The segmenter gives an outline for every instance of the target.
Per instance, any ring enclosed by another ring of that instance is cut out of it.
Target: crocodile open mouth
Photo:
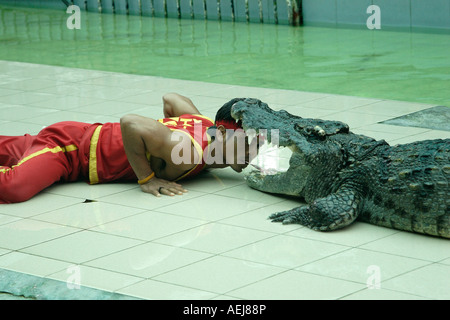
[[[250,98],[240,99],[234,103],[231,109],[231,115],[236,121],[240,123],[250,141],[256,137],[265,141],[272,148],[283,149],[290,149],[289,159],[292,159],[292,155],[296,153],[296,164],[298,165],[300,160],[305,152],[310,153],[312,144],[325,142],[331,136],[342,133],[349,133],[349,129],[348,125],[339,121],[305,118],[291,114],[284,110],[280,110],[276,111],[272,109],[265,103],[258,99]],[[257,156],[261,155],[260,151]]]
[[[231,113],[232,117],[238,122],[240,122],[250,142],[257,137],[260,145],[265,142],[276,147],[288,147],[291,145],[287,140],[280,141],[280,128],[277,122],[277,116],[273,110],[268,107],[268,105],[257,99],[247,98],[237,102],[232,106]]]
[[[286,171],[289,167],[289,162],[292,152],[286,149],[296,147],[287,139],[280,140],[280,127],[276,125],[277,117],[273,110],[268,107],[268,105],[257,99],[247,98],[237,102],[232,106],[231,115],[236,121],[240,123],[245,132],[249,142],[255,141],[258,149],[258,156],[253,159],[249,164],[256,170],[265,175],[271,175]]]
[[[260,100],[252,98],[240,99],[240,100],[233,104],[231,111],[231,115],[236,121],[241,123],[244,130],[248,135],[262,135],[267,139],[269,143],[276,144],[280,147],[291,147],[298,146],[302,140],[324,140],[328,137],[340,133],[349,133],[349,129],[348,125],[339,121],[305,118],[291,114],[284,110],[276,111],[272,109],[265,103]]]

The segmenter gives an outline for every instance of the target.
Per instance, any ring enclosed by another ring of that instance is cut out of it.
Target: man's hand
[[[183,188],[180,184],[162,179],[154,177],[148,182],[144,184],[140,185],[142,191],[153,194],[155,196],[159,197],[163,194],[168,196],[181,195],[187,192],[187,190]]]

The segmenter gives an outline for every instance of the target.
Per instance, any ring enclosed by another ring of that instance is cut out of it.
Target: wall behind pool
[[[107,13],[130,14],[184,18],[207,19],[228,21],[269,23],[299,25],[359,27],[364,28],[378,24],[381,29],[402,29],[409,30],[434,29],[450,33],[450,0],[0,0],[0,4],[9,4],[32,7],[63,9],[72,4],[79,6],[82,10],[95,11]]]
[[[356,26],[367,27],[367,20],[375,14],[375,10],[379,10],[379,17],[381,29],[389,28],[418,30],[430,28],[435,29],[440,29],[445,32],[450,32],[450,0],[302,0],[302,13],[304,25],[322,25],[326,26],[337,25]]]

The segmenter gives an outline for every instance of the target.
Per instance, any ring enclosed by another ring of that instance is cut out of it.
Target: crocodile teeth
[[[248,138],[248,141],[251,141],[249,142],[253,141],[254,138],[256,138],[257,134],[255,130],[254,129],[250,129],[246,131],[246,134]]]

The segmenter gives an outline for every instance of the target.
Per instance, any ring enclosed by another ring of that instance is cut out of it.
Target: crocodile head
[[[306,149],[316,142],[324,141],[330,136],[340,133],[349,133],[349,128],[347,124],[337,121],[332,121],[319,119],[301,118],[303,117],[293,115],[284,110],[276,111],[272,110],[268,105],[260,100],[251,98],[238,100],[232,107],[231,112],[232,117],[237,121],[241,121],[244,131],[248,132],[252,130],[258,135],[262,130],[267,130],[267,139],[269,143],[273,143],[280,147],[288,147],[294,152],[306,151]]]
[[[324,176],[331,177],[336,164],[342,160],[342,153],[338,145],[329,141],[331,136],[342,133],[349,133],[349,127],[342,122],[303,118],[289,113],[283,110],[277,111],[273,110],[265,103],[257,99],[248,98],[239,100],[232,106],[231,115],[236,121],[240,121],[245,132],[249,135],[263,135],[270,144],[277,147],[287,147],[293,152],[290,157],[288,171],[282,180],[268,179],[263,170],[250,172],[246,178],[249,185],[254,188],[264,191],[302,196],[307,182],[315,175],[323,173]],[[285,188],[280,185],[284,184]]]

